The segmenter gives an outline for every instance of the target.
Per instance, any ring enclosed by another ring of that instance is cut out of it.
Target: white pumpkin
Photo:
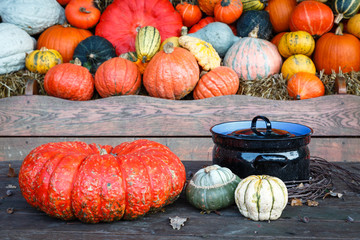
[[[0,0],[0,15],[3,22],[7,23],[11,23],[16,25],[24,30],[31,35],[39,33],[51,26],[58,24],[63,24],[65,20],[65,16],[64,9],[56,0]]]
[[[276,177],[265,175],[252,175],[242,180],[238,185],[235,191],[235,201],[240,212],[243,216],[251,219],[255,221],[274,220],[278,219],[281,215],[283,210],[286,206],[288,201],[288,192],[286,186],[282,180]]]
[[[0,42],[0,74],[11,73],[9,72],[17,71],[25,67],[25,62],[26,54],[34,50],[36,46],[36,40],[23,30],[15,25],[7,23],[0,23],[0,31],[1,35]]]

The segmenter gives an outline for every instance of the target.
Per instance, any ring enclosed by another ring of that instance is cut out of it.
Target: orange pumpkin
[[[214,16],[214,9],[217,2],[222,1],[220,0],[198,0],[198,4],[200,8],[206,15],[210,16]]]
[[[212,22],[216,22],[215,21],[214,17],[208,17],[210,16],[206,17],[202,19],[196,24],[192,26],[188,32],[189,33],[193,33],[199,30],[204,27],[208,24]]]
[[[278,46],[279,43],[281,38],[284,34],[289,33],[287,32],[281,32],[277,34],[271,39],[271,41],[274,45]]]
[[[228,24],[234,23],[241,15],[243,11],[243,6],[241,0],[222,0],[218,2],[217,2],[214,8],[214,12],[215,20],[218,21]]]
[[[360,71],[360,40],[351,34],[343,34],[340,27],[338,27],[335,33],[330,32],[320,37],[316,43],[313,58],[316,68],[319,71],[324,70],[324,74],[331,74],[334,70],[337,74],[340,68],[343,73],[346,73],[352,71]]]
[[[287,84],[287,89],[289,96],[296,100],[300,100],[318,97],[323,96],[325,93],[325,87],[322,81],[314,74],[306,72],[299,72],[295,74],[289,79],[289,80]]]
[[[293,10],[297,4],[296,0],[269,0],[266,9],[269,13],[271,23],[275,32],[279,32],[288,31],[289,29],[289,22],[291,14]]]
[[[65,10],[65,14],[66,18],[71,25],[78,28],[87,29],[94,27],[96,25],[100,18],[101,13],[99,9],[94,5],[93,0],[78,0],[74,1],[71,1],[66,5]]]
[[[45,30],[39,37],[37,44],[37,49],[41,49],[43,47],[50,49],[55,49],[60,53],[63,58],[64,63],[68,62],[72,59],[74,51],[77,45],[83,40],[93,35],[90,31],[84,29],[74,28],[67,24],[62,25],[55,25]]]
[[[239,79],[236,72],[230,68],[224,66],[220,66],[208,72],[201,77],[194,90],[193,95],[194,99],[201,99],[219,96],[230,95],[234,95],[238,91],[239,85]]]
[[[193,90],[198,82],[200,69],[196,59],[193,54],[184,48],[176,47],[174,48],[172,43],[170,42],[164,45],[164,49],[155,54],[145,69],[143,76],[143,84],[150,96],[169,99],[181,99]]]
[[[95,88],[102,98],[118,95],[131,95],[136,94],[139,92],[141,84],[141,75],[135,63],[123,58],[115,57],[104,62],[97,70],[95,76]]]
[[[187,27],[190,27],[199,22],[202,17],[202,13],[198,5],[191,3],[181,1],[181,2],[176,5],[176,9],[180,14],[183,20],[183,24]]]

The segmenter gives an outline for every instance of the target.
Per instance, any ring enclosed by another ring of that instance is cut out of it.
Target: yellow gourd
[[[360,13],[359,13],[350,18],[348,22],[347,23],[347,31],[357,37],[360,38]]]
[[[282,66],[281,71],[282,74],[284,78],[290,79],[295,73],[300,72],[306,72],[315,74],[316,73],[316,69],[315,65],[311,59],[307,56],[301,54],[297,54],[291,56],[285,60]]]
[[[151,26],[146,26],[141,28],[140,28],[136,36],[135,47],[137,56],[143,63],[148,62],[151,60],[151,59],[159,50],[161,42],[161,38],[160,33],[155,27]]]
[[[58,64],[63,63],[63,59],[61,55],[57,50],[52,49],[48,49],[45,47],[43,47],[39,50],[35,50],[30,53],[26,56],[25,63],[26,68],[30,71],[39,73],[43,74],[47,73],[48,70],[54,66]]]
[[[297,31],[293,32],[289,32],[284,34],[281,38],[278,45],[278,49],[281,55],[286,58],[290,57],[292,55],[298,54],[302,54],[307,56],[311,56],[315,48],[315,41],[313,37],[312,37],[310,33],[303,31]]]

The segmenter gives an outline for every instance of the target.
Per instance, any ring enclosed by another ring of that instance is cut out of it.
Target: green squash
[[[221,167],[217,165],[212,165],[199,170],[194,175],[190,181],[186,188],[186,198],[189,203],[197,208],[208,211],[221,209],[229,206],[235,203],[235,199],[234,194],[235,190],[239,183],[241,181],[239,177],[233,174],[231,170],[225,167]]]
[[[265,8],[265,4],[264,2],[268,1],[266,0],[242,0],[243,8],[244,11],[255,10],[263,10]]]
[[[359,11],[360,7],[360,0],[334,0],[333,3],[333,9],[335,13],[336,17],[334,21],[337,24],[339,24],[342,19],[348,19],[355,15]]]
[[[272,25],[270,21],[270,17],[268,12],[264,10],[251,10],[244,12],[240,17],[237,22],[237,35],[241,37],[248,37],[249,33],[258,26],[259,27],[258,36],[256,37],[263,39],[270,40],[272,37],[272,29],[273,29]]]
[[[155,27],[151,26],[147,26],[140,28],[136,36],[135,45],[136,52],[137,56],[143,63],[148,62],[149,62],[154,55],[159,51],[161,42],[161,38],[160,33]]]
[[[73,58],[74,59],[78,58],[81,62],[84,67],[88,68],[91,73],[94,74],[99,66],[104,62],[116,56],[115,48],[113,46],[108,40],[102,37],[98,36],[90,36],[82,41],[78,44],[74,51]]]

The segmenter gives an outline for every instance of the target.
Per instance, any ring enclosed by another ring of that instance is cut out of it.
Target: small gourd
[[[221,167],[218,165],[212,165],[201,169],[196,172],[185,189],[187,201],[191,204],[197,208],[208,211],[221,209],[229,206],[235,203],[234,192],[240,181],[240,178],[236,175],[229,169],[225,167]]]
[[[307,56],[310,57],[313,52],[315,48],[315,41],[311,34],[305,31],[296,31],[294,32],[289,32],[284,34],[281,38],[278,45],[278,49],[281,55],[286,58],[290,57],[291,55],[298,54],[302,54]]]
[[[191,52],[195,57],[198,63],[203,69],[203,70],[208,71],[215,68],[220,66],[221,60],[220,56],[212,46],[211,44],[195,37],[187,36],[181,36],[179,39],[179,44],[184,48],[185,48]]]
[[[243,8],[244,11],[255,10],[263,10],[265,8],[265,4],[266,0],[242,0]]]
[[[359,13],[350,18],[346,25],[347,27],[347,31],[352,34],[358,38],[360,38],[360,13]]]
[[[333,4],[333,9],[335,13],[336,16],[334,22],[337,24],[339,24],[342,19],[348,19],[357,14],[360,8],[360,0],[334,0],[332,4]]]
[[[314,74],[307,72],[297,72],[288,80],[287,85],[287,89],[289,96],[293,98],[295,100],[300,100],[313,98],[323,96],[325,93],[325,87],[322,81]]]
[[[242,180],[237,187],[235,191],[235,201],[240,212],[244,217],[249,218],[255,221],[261,221],[274,220],[278,219],[281,215],[283,210],[286,206],[288,201],[288,192],[286,186],[282,180],[276,177],[265,175],[251,175]]]
[[[64,63],[61,54],[57,51],[53,49],[48,49],[45,47],[43,47],[39,50],[35,50],[26,56],[25,63],[26,68],[30,71],[32,72],[36,72],[41,74],[45,74],[51,68],[58,64]]]
[[[141,28],[140,28],[136,36],[135,47],[137,55],[137,56],[143,63],[148,62],[150,61],[153,56],[157,53],[160,47],[161,42],[161,38],[160,33],[155,27],[151,26],[146,26]]]
[[[291,56],[285,60],[281,68],[281,72],[284,78],[290,79],[295,73],[300,72],[306,72],[314,74],[316,73],[316,69],[315,65],[312,60],[308,56],[301,54],[297,54]]]

